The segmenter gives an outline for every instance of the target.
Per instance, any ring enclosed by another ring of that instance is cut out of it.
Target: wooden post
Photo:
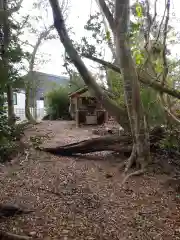
[[[79,128],[79,110],[76,110],[76,128]]]
[[[79,115],[78,102],[78,96],[76,96],[75,99],[75,114],[76,128],[80,127],[79,126]]]
[[[105,123],[108,122],[108,113],[105,109]]]

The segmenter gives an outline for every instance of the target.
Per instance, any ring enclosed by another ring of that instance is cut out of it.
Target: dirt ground
[[[169,177],[165,174],[149,174],[142,176],[130,178],[123,188],[120,185],[123,176],[118,167],[121,160],[110,157],[107,153],[100,154],[98,153],[92,156],[72,158],[62,157],[56,157],[52,155],[35,150],[33,148],[24,155],[17,158],[13,163],[0,166],[0,187],[1,191],[0,202],[7,203],[14,203],[22,205],[29,209],[34,209],[33,213],[6,219],[0,219],[0,229],[14,233],[31,236],[35,239],[40,239],[49,240],[54,239],[61,240],[126,240],[130,239],[147,240],[176,240],[180,239],[180,195],[169,188],[165,188],[162,183]],[[42,145],[47,146],[62,145],[69,142],[95,137],[91,132],[91,128],[76,129],[72,122],[54,121],[55,122],[45,121],[26,131],[24,140],[29,141],[30,136],[49,136]]]

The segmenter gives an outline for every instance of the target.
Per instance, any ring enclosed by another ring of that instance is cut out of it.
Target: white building
[[[13,93],[14,107],[14,111],[16,116],[19,117],[21,121],[26,120],[25,113],[25,91],[18,91],[20,92],[15,92]],[[33,116],[33,117],[37,117],[37,120],[41,120],[44,116],[45,115],[44,100],[36,100],[36,109],[35,109],[31,107],[30,110],[30,111]]]
[[[37,87],[35,97],[36,99],[36,109],[33,108],[34,97],[31,96],[35,96],[31,90],[30,93],[30,111],[32,115],[37,119],[35,120],[40,120],[44,117],[46,113],[44,103],[44,98],[47,93],[53,89],[61,85],[65,85],[69,83],[69,78],[68,78],[64,76],[58,76],[50,74],[48,74],[40,72],[33,72],[33,79],[35,83],[37,80]],[[13,93],[14,107],[15,116],[20,117],[21,121],[26,120],[25,113],[25,92],[24,90],[20,90],[18,91]]]

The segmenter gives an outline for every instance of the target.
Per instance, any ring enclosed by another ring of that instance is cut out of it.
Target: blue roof
[[[38,100],[42,97],[46,95],[46,94],[54,88],[61,85],[67,85],[69,82],[69,78],[66,76],[61,76],[50,74],[45,73],[41,72],[33,71],[33,79],[37,81],[37,91],[36,95],[37,99]]]

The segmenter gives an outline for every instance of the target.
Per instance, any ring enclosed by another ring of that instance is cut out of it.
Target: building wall
[[[20,92],[14,93],[14,111],[16,115],[16,116],[20,117],[21,121],[26,120],[25,113],[25,92],[21,91],[23,92]],[[36,115],[37,119],[37,120],[41,120],[44,116],[46,113],[44,107],[44,100],[38,100],[36,101],[37,107],[36,111],[35,109],[31,107],[30,110],[31,114],[35,117]]]
[[[18,93],[13,93],[17,96],[16,100],[17,98],[17,102],[14,102],[14,109],[19,109],[17,108],[21,109],[25,109],[25,92],[16,92]]]

